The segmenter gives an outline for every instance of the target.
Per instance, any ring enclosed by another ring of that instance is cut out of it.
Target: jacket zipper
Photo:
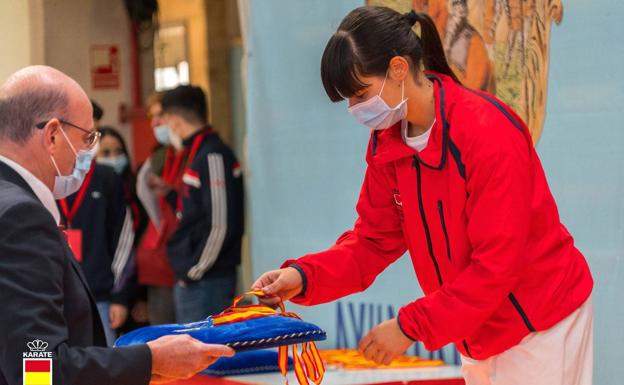
[[[438,210],[441,224],[445,238],[446,242],[447,251],[448,259],[452,260],[451,254],[450,243],[447,230],[445,221],[443,204],[442,200],[438,200],[437,204],[438,206]],[[462,343],[465,351],[468,357],[472,358],[469,347],[465,338],[464,340],[463,338]]]
[[[452,260],[451,253],[450,243],[446,226],[445,222],[443,204],[442,200],[438,200],[438,208],[441,224],[445,238],[447,251],[447,254],[449,261]]]
[[[417,189],[419,204],[419,209],[425,233],[426,237],[429,254],[434,265],[438,280],[440,286],[442,286],[443,282],[439,266],[436,259],[434,254],[432,241],[430,231],[426,217],[424,208],[423,203],[422,193],[421,178],[421,167],[419,162],[415,156],[413,159],[413,164],[416,169],[417,177]]]

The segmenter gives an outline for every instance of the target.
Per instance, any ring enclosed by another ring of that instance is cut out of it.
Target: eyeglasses
[[[78,129],[88,134],[83,138],[83,143],[89,148],[93,148],[101,137],[101,133],[96,130],[89,130],[76,125],[70,122],[60,119],[58,119],[60,123],[68,125]],[[40,122],[34,126],[39,129],[43,129],[50,120],[46,120],[48,121]]]

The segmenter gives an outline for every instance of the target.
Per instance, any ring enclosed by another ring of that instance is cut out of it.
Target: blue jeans
[[[184,323],[198,321],[204,319],[209,316],[219,313],[231,305],[235,295],[236,281],[236,273],[230,273],[215,277],[203,278],[197,282],[186,283],[179,281],[174,288],[174,293],[176,312],[176,318],[178,323]]]
[[[107,344],[109,347],[113,345],[116,339],[114,331],[111,329],[110,324],[109,314],[110,302],[96,302],[97,307],[103,326],[107,342]]]

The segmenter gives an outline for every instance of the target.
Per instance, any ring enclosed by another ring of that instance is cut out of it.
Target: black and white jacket
[[[61,209],[61,223],[67,228],[73,228],[82,230],[82,259],[81,266],[91,289],[97,301],[115,302],[127,305],[132,294],[131,289],[127,275],[131,273],[133,260],[133,248],[135,235],[132,211],[128,206],[125,199],[122,179],[108,166],[95,164],[92,177],[84,198],[71,224],[68,223]],[[67,198],[68,206],[72,207],[77,193]]]
[[[241,259],[241,245],[244,228],[244,203],[243,180],[240,166],[231,149],[209,128],[208,133],[202,141],[196,154],[184,172],[181,192],[181,201],[180,222],[175,233],[168,243],[168,257],[178,279],[187,282],[197,281],[205,277],[234,272]],[[202,135],[202,130],[183,142],[187,149],[191,147],[197,135]]]

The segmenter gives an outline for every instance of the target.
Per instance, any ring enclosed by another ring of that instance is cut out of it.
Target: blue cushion
[[[263,349],[312,341],[326,340],[326,333],[316,325],[294,318],[277,315],[266,316],[266,317],[251,319],[239,322],[214,326],[211,317],[202,321],[183,324],[174,324],[150,326],[135,330],[122,336],[116,341],[115,346],[125,346],[145,343],[166,335],[174,335],[187,334],[205,343],[222,344],[229,346],[238,351]]]
[[[237,375],[276,372],[280,371],[278,364],[278,352],[273,350],[257,350],[238,353],[234,357],[221,358],[202,372],[202,374],[213,376],[220,376]],[[289,356],[288,361],[288,369],[292,371],[293,361]]]

